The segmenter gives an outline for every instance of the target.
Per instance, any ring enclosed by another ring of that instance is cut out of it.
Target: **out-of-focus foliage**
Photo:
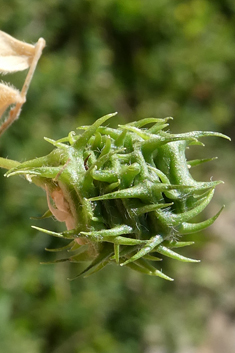
[[[120,123],[151,116],[163,118],[170,115],[174,117],[171,129],[175,133],[193,130],[208,130],[219,131],[234,137],[235,77],[235,3],[231,0],[192,0],[188,1],[156,0],[69,0],[1,0],[0,29],[19,39],[34,43],[42,36],[47,40],[47,46],[41,59],[20,118],[0,139],[0,155],[22,161],[48,153],[51,149],[49,144],[42,142],[44,136],[58,139],[80,125],[89,124],[102,115],[115,111],[119,112]],[[158,279],[131,273],[128,269],[117,269],[111,266],[91,278],[69,282],[66,278],[76,276],[76,265],[59,264],[54,266],[39,265],[39,261],[47,261],[50,254],[44,253],[44,247],[54,247],[54,241],[30,228],[31,224],[53,229],[57,226],[52,220],[30,221],[31,216],[40,216],[44,211],[46,202],[44,192],[17,178],[5,179],[1,171],[0,191],[1,205],[0,220],[1,236],[0,259],[0,350],[9,353],[70,353],[122,352],[126,353],[205,352],[234,352],[235,273],[233,260],[235,253],[233,209],[235,192],[232,176],[234,172],[233,153],[235,144],[216,139],[208,142],[206,149],[195,147],[196,154],[203,158],[218,156],[219,160],[194,171],[198,179],[223,179],[227,184],[218,187],[213,208],[208,209],[205,218],[215,213],[224,202],[227,207],[213,228],[203,234],[199,234],[197,245],[186,255],[203,259],[201,264],[179,264],[169,260],[162,265],[175,279],[174,284]],[[17,87],[21,87],[23,73],[3,77],[5,81],[10,81]]]

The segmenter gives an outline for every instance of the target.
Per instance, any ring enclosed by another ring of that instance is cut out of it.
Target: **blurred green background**
[[[171,260],[164,260],[164,272],[176,279],[173,283],[135,273],[128,269],[111,266],[91,277],[70,282],[66,278],[75,276],[79,270],[74,264],[40,265],[40,261],[51,261],[55,256],[44,251],[45,247],[59,246],[58,241],[31,229],[32,224],[57,231],[65,228],[52,220],[36,221],[29,218],[42,215],[47,208],[44,192],[19,177],[3,178],[4,171],[0,171],[0,351],[8,353],[143,353],[235,353],[235,251],[234,222],[235,190],[234,186],[235,82],[235,0],[190,0],[186,1],[156,0],[0,0],[0,29],[26,42],[33,43],[43,36],[47,43],[28,94],[28,98],[19,120],[0,138],[0,156],[22,161],[48,153],[52,147],[43,140],[44,135],[57,140],[80,125],[89,124],[102,115],[118,111],[118,118],[113,118],[116,124],[151,116],[158,117],[174,116],[170,129],[175,133],[196,130],[210,130],[223,132],[233,138],[232,142],[216,138],[205,139],[206,147],[193,147],[189,155],[200,159],[218,155],[219,159],[199,168],[192,172],[198,180],[223,179],[226,184],[218,186],[212,203],[204,212],[203,219],[217,212],[222,204],[227,206],[217,222],[205,232],[194,236],[196,244],[182,253],[202,260],[202,264],[184,264]],[[25,73],[3,76],[3,81],[9,81],[21,89]]]

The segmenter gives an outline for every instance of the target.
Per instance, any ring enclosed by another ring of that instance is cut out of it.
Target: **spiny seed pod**
[[[78,135],[71,131],[67,137],[57,141],[46,138],[55,148],[49,155],[22,163],[8,171],[6,175],[25,175],[27,179],[44,188],[46,192],[50,215],[66,224],[67,231],[57,233],[36,227],[35,228],[51,235],[71,240],[68,246],[58,250],[74,251],[74,255],[65,260],[76,262],[92,261],[91,263],[81,274],[87,276],[101,269],[110,262],[115,262],[121,266],[126,266],[143,273],[164,278],[168,280],[173,280],[154,267],[152,262],[161,260],[158,254],[186,262],[197,262],[198,260],[191,259],[178,254],[173,249],[190,245],[194,242],[179,241],[180,236],[200,231],[212,224],[220,214],[221,210],[213,217],[205,221],[197,223],[189,222],[196,216],[201,213],[211,200],[216,186],[221,181],[197,182],[190,176],[189,168],[208,160],[186,161],[185,150],[188,145],[199,144],[198,138],[209,136],[227,137],[220,133],[199,131],[174,135],[164,131],[170,118],[163,119],[149,118],[119,126],[116,130],[102,125],[115,114],[111,114],[98,119],[93,125],[80,127],[84,132]]]

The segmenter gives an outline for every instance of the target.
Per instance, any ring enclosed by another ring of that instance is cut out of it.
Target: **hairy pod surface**
[[[193,242],[180,241],[180,236],[200,231],[212,224],[220,214],[221,210],[213,217],[197,224],[192,219],[202,212],[212,199],[215,187],[221,181],[198,182],[193,179],[189,170],[190,166],[202,163],[207,160],[186,161],[185,150],[190,145],[199,144],[199,138],[206,136],[217,136],[227,138],[224,134],[199,131],[181,134],[171,134],[163,130],[167,126],[169,118],[163,119],[149,118],[119,126],[115,129],[105,126],[105,122],[116,114],[110,114],[97,120],[93,125],[80,127],[84,131],[80,134],[71,131],[67,137],[56,141],[46,138],[55,148],[49,155],[19,164],[7,172],[7,176],[20,174],[45,189],[49,209],[48,214],[54,216],[58,221],[65,222],[67,230],[61,233],[57,233],[36,227],[35,228],[52,235],[71,240],[65,249],[73,251],[73,255],[60,261],[85,262],[90,261],[89,265],[80,275],[87,276],[101,269],[109,263],[113,262],[153,276],[158,276],[168,280],[172,280],[153,264],[162,259],[158,257],[162,255],[184,262],[197,262],[198,260],[191,259],[178,254],[174,249],[192,244]]]

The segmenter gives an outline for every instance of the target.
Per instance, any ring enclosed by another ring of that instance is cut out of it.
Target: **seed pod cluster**
[[[189,145],[200,144],[199,139],[206,136],[228,137],[220,133],[199,131],[180,134],[172,134],[163,130],[168,126],[167,119],[147,118],[124,125],[120,125],[115,129],[104,124],[115,114],[110,114],[99,119],[93,125],[80,127],[81,133],[70,132],[68,137],[56,141],[46,138],[55,148],[49,155],[22,163],[7,172],[7,176],[20,174],[45,189],[49,208],[48,214],[65,223],[68,230],[58,233],[35,227],[37,229],[52,235],[71,240],[66,247],[58,250],[68,249],[70,257],[58,261],[91,262],[80,275],[87,276],[99,270],[111,262],[122,266],[126,266],[143,273],[172,280],[153,264],[161,260],[161,255],[185,262],[198,262],[179,254],[174,249],[190,245],[194,242],[180,240],[180,236],[203,230],[215,221],[221,210],[214,217],[198,223],[193,222],[194,217],[201,213],[212,199],[215,187],[221,181],[198,182],[193,179],[190,173],[190,167],[208,161],[204,160],[186,161],[185,150]]]

